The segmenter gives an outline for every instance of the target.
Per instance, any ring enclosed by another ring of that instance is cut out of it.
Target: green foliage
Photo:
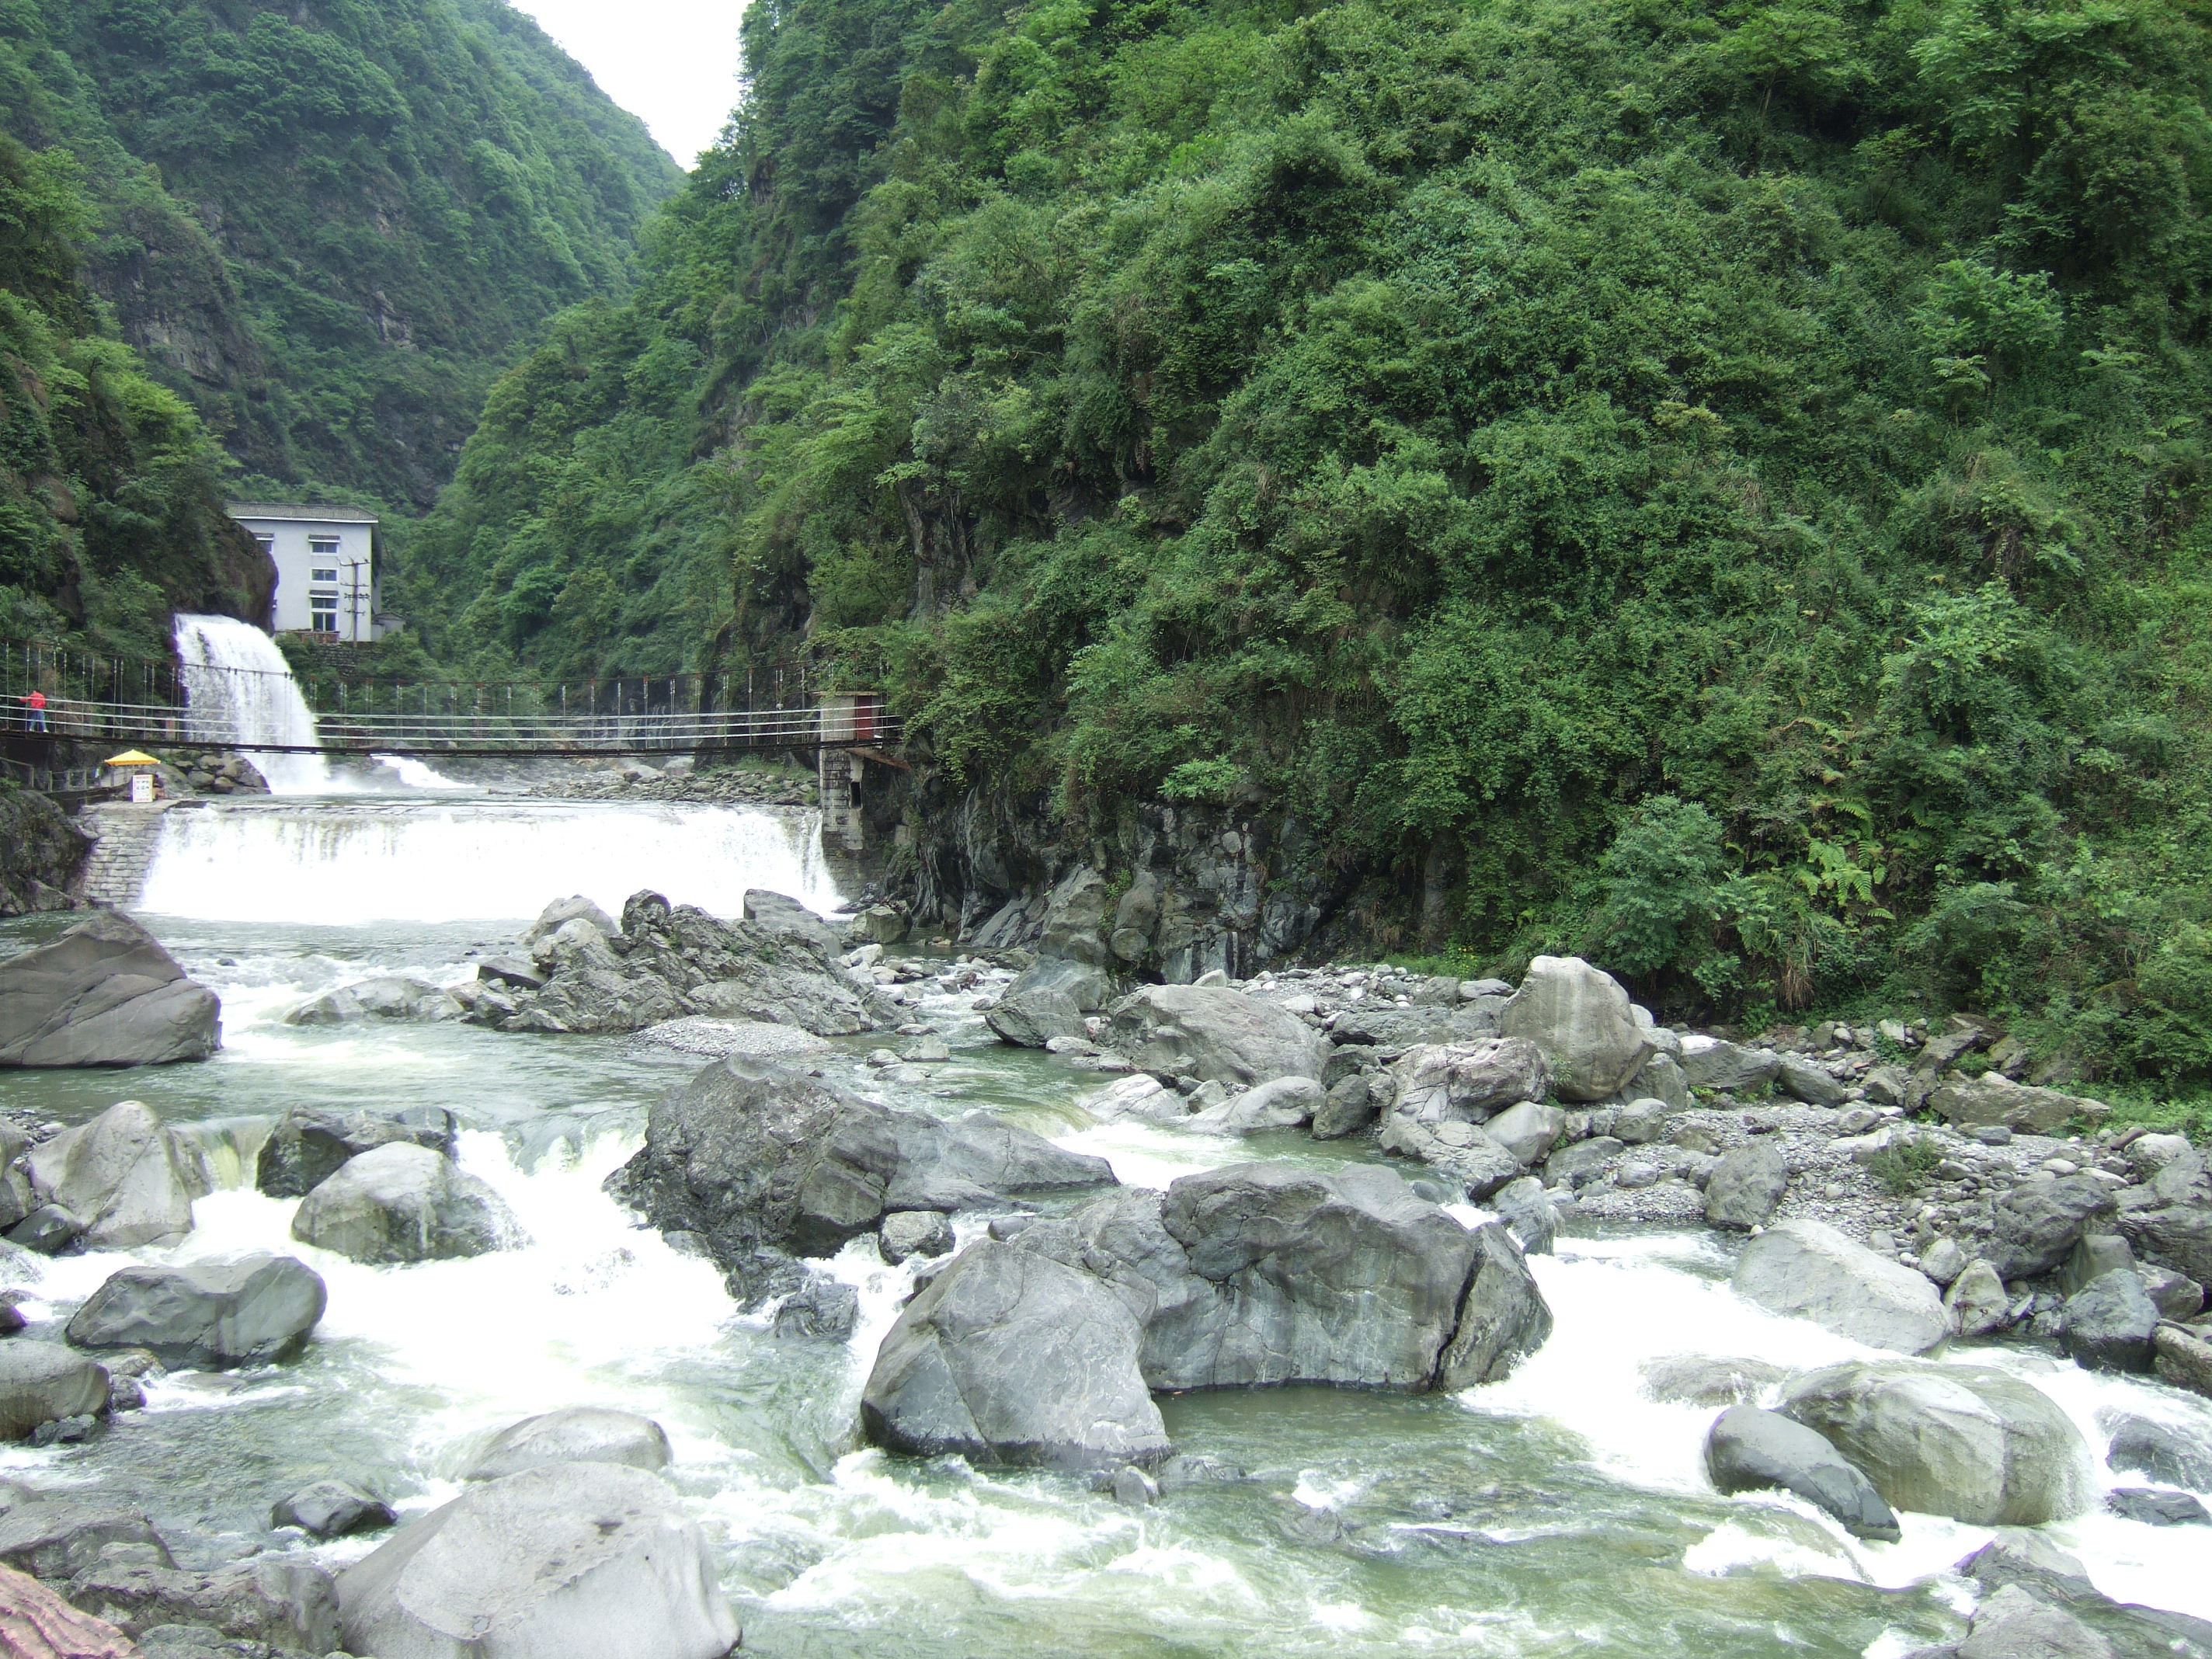
[[[1926,1185],[1943,1155],[1934,1139],[1908,1133],[1900,1136],[1872,1155],[1867,1164],[1868,1172],[1893,1196],[1902,1198],[1912,1195]]]
[[[635,119],[614,107],[532,22],[500,0],[321,0],[312,9],[229,0],[14,0],[0,12],[0,128],[38,152],[73,154],[82,175],[84,281],[113,306],[118,329],[161,380],[190,399],[243,470],[286,495],[331,494],[425,509],[446,479],[492,380],[556,309],[628,289],[636,226],[676,186],[677,172]]]
[[[1295,819],[1318,867],[1358,870],[1402,916],[1446,866],[1450,945],[1486,963],[1588,944],[1663,1003],[1728,1014],[1911,994],[2001,1012],[2087,1073],[2179,1088],[2208,1079],[2203,940],[2212,924],[2212,596],[2205,584],[2212,319],[2212,58],[2201,12],[2160,0],[1118,0],[927,10],[905,0],[797,0],[747,13],[749,101],[649,238],[639,297],[572,313],[502,386],[422,545],[421,580],[460,620],[451,645],[558,666],[744,665],[793,657],[890,693],[922,757],[1011,810],[1055,814],[1075,845],[1119,835],[1130,798],[1224,799]]]

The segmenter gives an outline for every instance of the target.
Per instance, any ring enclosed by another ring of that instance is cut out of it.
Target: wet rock
[[[603,1463],[577,1463],[525,1472],[472,1487],[452,1503],[404,1527],[378,1550],[342,1573],[337,1584],[343,1645],[349,1651],[389,1659],[578,1659],[578,1656],[635,1654],[660,1659],[723,1659],[738,1639],[738,1624],[718,1586],[716,1562],[702,1534],[657,1475]]]
[[[1820,1432],[1780,1413],[1738,1404],[1723,1412],[1709,1431],[1705,1455],[1708,1474],[1717,1489],[1725,1493],[1779,1488],[1802,1497],[1836,1518],[1855,1536],[1895,1542],[1902,1534],[1895,1515],[1863,1473],[1843,1457]]]
[[[2009,1328],[2013,1322],[2011,1297],[2000,1274],[1985,1261],[1977,1260],[1970,1263],[1951,1284],[1943,1304],[1961,1337],[1972,1338],[1992,1335]]]
[[[462,1477],[471,1481],[494,1480],[532,1469],[584,1462],[617,1464],[649,1471],[665,1468],[672,1456],[667,1436],[659,1424],[641,1415],[604,1407],[567,1407],[521,1420],[495,1435]]]
[[[1115,1005],[1110,1014],[1109,1041],[1140,1070],[1157,1073],[1194,1076],[1203,1081],[1250,1085],[1287,1075],[1320,1079],[1326,1054],[1324,1039],[1297,1017],[1272,1002],[1223,987],[1164,985],[1145,987]]]
[[[1784,1369],[1758,1359],[1680,1354],[1650,1358],[1638,1367],[1644,1396],[1656,1401],[1711,1407],[1750,1404],[1787,1376]]]
[[[2106,1493],[2106,1506],[2121,1517],[2154,1526],[2212,1524],[2212,1515],[2199,1499],[2187,1493],[2143,1488],[2117,1488]]]
[[[1328,1098],[1319,1082],[1303,1076],[1273,1079],[1192,1116],[1188,1121],[1191,1128],[1208,1133],[1237,1133],[1304,1127]]]
[[[179,1267],[134,1266],[115,1273],[85,1302],[66,1327],[69,1341],[80,1348],[143,1348],[169,1367],[219,1370],[287,1358],[303,1346],[327,1305],[322,1278],[295,1258],[262,1252],[228,1261],[196,1262]]]
[[[1790,1174],[1784,1155],[1772,1137],[1763,1137],[1723,1154],[1707,1179],[1705,1215],[1709,1225],[1740,1231],[1764,1225],[1772,1217],[1786,1190]]]
[[[1165,1460],[1153,1471],[1159,1491],[1164,1494],[1241,1482],[1249,1478],[1246,1471],[1235,1466],[1203,1455],[1176,1455]]]
[[[2160,1380],[2207,1396],[2212,1396],[2212,1344],[2182,1327],[2168,1323],[2160,1325],[2154,1335],[2154,1370]]]
[[[1781,1224],[1747,1243],[1730,1282],[1738,1294],[1776,1313],[1806,1318],[1866,1346],[1914,1354],[1933,1346],[1950,1333],[1950,1318],[1932,1285],[1918,1273],[1874,1253],[1823,1223],[1797,1219]]]
[[[1310,1131],[1316,1139],[1338,1139],[1360,1132],[1375,1121],[1379,1109],[1375,1084],[1368,1074],[1357,1073],[1340,1078],[1328,1088],[1322,1105],[1315,1111]]]
[[[75,1243],[83,1229],[81,1220],[59,1205],[40,1205],[7,1231],[8,1242],[27,1250],[47,1255],[58,1255]]]
[[[1821,1432],[1894,1509],[1948,1516],[1971,1524],[2038,1526],[2082,1512],[2094,1488],[2088,1449],[2069,1419],[2048,1396],[2008,1374],[1982,1367],[1885,1363],[1832,1365],[1797,1377],[1784,1389],[1782,1413]]]
[[[1629,996],[1615,980],[1579,958],[1540,956],[1532,960],[1522,987],[1504,1009],[1504,1035],[1532,1042],[1546,1058],[1555,1091],[1565,1100],[1596,1101],[1615,1095],[1631,1080],[1654,1051],[1651,1042],[1632,1013]]]
[[[192,981],[145,928],[119,911],[101,909],[55,939],[0,963],[0,1067],[124,1066],[206,1059],[218,1047],[220,1002],[213,992]]]
[[[100,1412],[106,1406],[110,1378],[100,1365],[59,1344],[15,1338],[0,1345],[0,1440],[22,1440],[46,1422]]]
[[[264,1643],[287,1652],[329,1653],[337,1644],[337,1601],[331,1577],[322,1567],[301,1558],[272,1555],[210,1571],[183,1570],[145,1560],[117,1560],[112,1555],[74,1576],[69,1591],[73,1603],[135,1636],[158,1626],[193,1626],[237,1641]]]
[[[951,1121],[881,1107],[797,1071],[745,1055],[710,1065],[650,1110],[645,1147],[609,1180],[606,1188],[659,1229],[702,1235],[735,1293],[750,1301],[796,1282],[792,1257],[830,1255],[848,1239],[878,1230],[884,1215],[901,1210],[1005,1210],[1014,1195],[1113,1185],[1112,1168],[1102,1158],[1064,1151],[1033,1133],[981,1114]]]
[[[111,1624],[76,1609],[49,1588],[13,1568],[0,1567],[0,1650],[13,1659],[139,1659],[138,1651],[125,1635]]]
[[[492,1188],[435,1151],[400,1141],[376,1147],[353,1158],[308,1194],[295,1214],[290,1232],[297,1240],[369,1264],[383,1264],[472,1257],[502,1248],[519,1234],[514,1218]]]
[[[2152,1368],[2153,1339],[2161,1318],[2135,1272],[2125,1270],[2103,1273],[2064,1303],[2064,1343],[2068,1352],[2081,1365],[2094,1370],[2144,1373]]]
[[[405,975],[383,975],[333,988],[295,1007],[284,1016],[284,1024],[300,1026],[331,1026],[371,1018],[410,1023],[436,1023],[459,1018],[465,1009],[453,994],[425,980]]]
[[[2069,1120],[2078,1115],[2094,1119],[2105,1115],[2110,1109],[2102,1103],[2047,1089],[2017,1084],[1993,1071],[1972,1079],[1955,1077],[1934,1091],[1927,1105],[1956,1128],[1967,1129],[1985,1126],[2001,1126],[2019,1133],[2046,1134],[2062,1132]]]
[[[779,1304],[773,1322],[774,1335],[785,1339],[830,1339],[842,1341],[851,1334],[858,1318],[858,1291],[853,1285],[817,1276]]]
[[[2212,1491],[2212,1431],[2129,1414],[2113,1421],[2106,1456],[2112,1469],[2142,1474],[2154,1480],[2201,1491]]]
[[[212,1182],[198,1149],[169,1130],[148,1106],[127,1100],[31,1149],[28,1165],[33,1188],[41,1203],[59,1206],[79,1223],[83,1243],[96,1249],[121,1249],[177,1243],[191,1228],[191,1201],[212,1190]]]
[[[879,1228],[878,1247],[886,1261],[896,1265],[915,1256],[936,1257],[949,1254],[954,1247],[954,1232],[945,1214],[933,1211],[905,1211],[886,1216]]]
[[[1053,1040],[1085,1036],[1085,999],[1095,1008],[1103,998],[1107,983],[1103,971],[1095,966],[1061,960],[1044,960],[1032,964],[1011,984],[995,1004],[986,1012],[986,1022],[1002,1042],[1023,1047],[1044,1048]]]
[[[862,1396],[863,1429],[872,1442],[894,1450],[927,1456],[957,1453],[981,1466],[1030,1465],[1076,1468],[1157,1460],[1169,1450],[1165,1430],[1138,1366],[1143,1333],[1120,1298],[1091,1275],[1014,1244],[986,1240],[969,1246],[908,1306],[881,1346]]]
[[[380,1146],[404,1143],[426,1147],[452,1158],[457,1152],[456,1123],[451,1112],[438,1108],[417,1108],[393,1115],[307,1107],[289,1108],[271,1130],[256,1159],[256,1185],[262,1193],[274,1197],[303,1197],[332,1175],[349,1158]]]
[[[0,1562],[51,1582],[64,1582],[97,1564],[105,1552],[115,1546],[143,1547],[151,1553],[147,1558],[163,1566],[173,1565],[165,1543],[142,1511],[93,1495],[86,1498],[52,1498],[17,1504],[0,1516]]]
[[[2018,1584],[2008,1584],[1983,1603],[1973,1616],[1968,1637],[1956,1650],[1958,1659],[2112,1659],[2113,1649],[2106,1638],[2066,1611],[2039,1599]]]
[[[1772,1084],[1780,1074],[1781,1057],[1768,1050],[1750,1048],[1703,1034],[1690,1034],[1681,1038],[1682,1050],[1679,1063],[1687,1081],[1695,1089],[1741,1095],[1754,1092]]]
[[[1552,1313],[1526,1264],[1522,1249],[1503,1225],[1492,1222],[1474,1230],[1476,1252],[1473,1273],[1460,1308],[1458,1323],[1437,1361],[1434,1387],[1450,1392],[1500,1380],[1547,1340],[1554,1326]]]
[[[1527,1255],[1551,1255],[1559,1226],[1559,1213],[1539,1178],[1522,1176],[1498,1190],[1488,1200],[1496,1215]]]
[[[1483,1125],[1485,1133],[1506,1149],[1522,1167],[1542,1162],[1565,1131],[1565,1114],[1561,1109],[1535,1102],[1525,1101],[1511,1106]]]
[[[2090,1176],[2075,1175],[2044,1182],[2023,1182],[2000,1196],[1994,1205],[1995,1228],[1982,1251],[2001,1276],[2008,1281],[2039,1276],[2060,1264],[2085,1234],[2113,1217],[2115,1201],[2106,1188]]]
[[[279,1501],[272,1509],[270,1522],[272,1528],[297,1528],[319,1539],[325,1540],[384,1528],[396,1523],[396,1515],[388,1505],[341,1481],[325,1480],[312,1484]]]
[[[1109,1490],[1115,1501],[1125,1507],[1136,1508],[1147,1507],[1158,1500],[1162,1492],[1158,1483],[1146,1472],[1132,1466],[1126,1465],[1114,1471],[1109,1484]]]

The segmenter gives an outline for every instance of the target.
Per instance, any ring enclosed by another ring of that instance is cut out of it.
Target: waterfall
[[[177,617],[175,638],[187,695],[186,729],[192,741],[213,747],[246,749],[275,795],[328,793],[335,786],[326,758],[318,753],[283,753],[276,750],[310,747],[318,741],[316,722],[272,638],[251,624],[225,617],[181,614]]]
[[[580,892],[617,915],[628,895],[644,887],[722,915],[738,915],[747,888],[776,890],[824,912],[842,902],[820,848],[819,811],[668,804],[409,802],[356,796],[351,799],[286,805],[234,797],[165,815],[137,908],[216,921],[337,924],[531,919],[551,899]]]

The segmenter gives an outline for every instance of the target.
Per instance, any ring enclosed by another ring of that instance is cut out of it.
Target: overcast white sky
[[[738,32],[743,0],[514,0],[580,63],[613,100],[643,119],[659,142],[687,170],[718,135],[737,97]]]

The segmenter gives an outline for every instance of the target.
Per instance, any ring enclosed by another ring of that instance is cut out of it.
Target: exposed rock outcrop
[[[1630,998],[1617,981],[1579,958],[1539,956],[1532,960],[1522,986],[1504,1011],[1504,1035],[1531,1041],[1541,1051],[1550,1068],[1553,1087],[1563,1099],[1597,1102],[1620,1093],[1656,1050],[1632,1012]]]
[[[0,918],[70,909],[77,903],[70,891],[94,842],[48,797],[29,790],[14,790],[0,795]]]
[[[1897,1517],[1864,1474],[1841,1455],[1822,1433],[1780,1413],[1736,1404],[1717,1419],[1709,1432],[1705,1455],[1709,1477],[1723,1493],[1774,1488],[1789,1491],[1826,1510],[1856,1536],[1894,1541],[1902,1535]]]
[[[218,1047],[220,1003],[214,992],[193,981],[143,927],[121,913],[100,910],[52,940],[0,963],[0,1067],[124,1066],[206,1059]]]

